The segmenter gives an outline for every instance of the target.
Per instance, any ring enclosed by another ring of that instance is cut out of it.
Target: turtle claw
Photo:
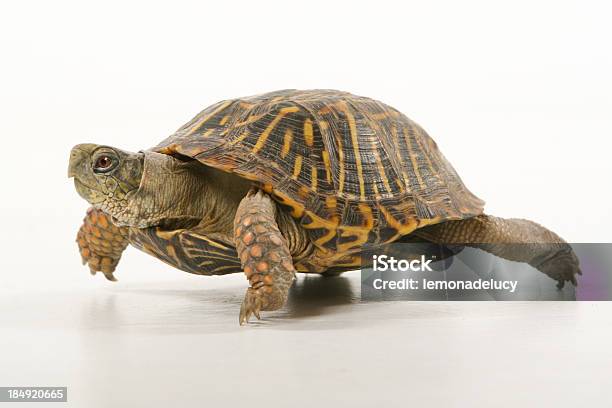
[[[118,280],[114,276],[113,272],[115,271],[113,266],[110,267],[106,265],[100,265],[99,259],[93,259],[93,256],[91,259],[86,261],[85,263],[88,264],[90,273],[93,276],[97,275],[98,272],[101,272],[107,280],[115,282]]]
[[[260,312],[262,305],[261,295],[257,289],[248,288],[241,306],[239,317],[239,323],[241,326],[247,323],[251,315],[255,315],[255,317],[259,320],[261,319]]]
[[[571,276],[571,277],[563,279],[558,279],[557,284],[556,286],[558,290],[562,290],[564,288],[565,284],[566,281],[571,282],[574,287],[577,287],[578,285],[575,276]],[[579,273],[580,275],[582,274],[580,273]]]
[[[108,272],[110,273],[104,273],[105,278],[110,281],[114,282],[118,281],[117,280],[114,276],[112,272]]]

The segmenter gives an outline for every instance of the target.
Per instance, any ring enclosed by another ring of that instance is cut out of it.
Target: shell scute
[[[222,101],[206,109],[155,148],[159,152],[189,156],[207,165],[231,172],[260,184],[268,192],[308,229],[315,245],[323,250],[351,251],[360,246],[389,242],[422,226],[446,220],[468,218],[482,213],[484,203],[469,191],[433,141],[422,128],[395,109],[374,100],[337,91],[323,90],[304,91],[286,90],[251,97]]]

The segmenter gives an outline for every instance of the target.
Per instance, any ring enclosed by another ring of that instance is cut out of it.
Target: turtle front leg
[[[567,281],[577,286],[576,275],[581,275],[578,259],[570,245],[555,233],[532,221],[521,219],[507,219],[486,215],[481,215],[476,217],[464,220],[450,221],[426,227],[415,231],[416,235],[436,243],[465,245],[481,249],[499,257],[512,261],[525,262],[547,275],[558,282],[557,286],[560,290]]]
[[[287,242],[280,232],[276,220],[276,206],[270,197],[259,189],[252,189],[241,202],[237,210],[234,222],[234,232],[236,247],[243,269],[250,284],[241,307],[239,318],[240,325],[247,323],[252,313],[259,319],[261,310],[268,311],[279,309],[285,304],[290,286],[295,278],[295,271]]]
[[[91,274],[94,275],[98,272],[102,272],[107,279],[113,281],[117,281],[113,274],[123,252],[128,244],[128,228],[124,227],[118,227],[112,224],[110,217],[103,212],[90,207],[78,232],[76,241],[82,258],[83,264],[88,264]]]

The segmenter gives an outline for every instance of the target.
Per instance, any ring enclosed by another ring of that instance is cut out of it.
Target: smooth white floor
[[[266,314],[263,321],[240,328],[236,321],[246,282],[241,276],[170,282],[135,283],[121,286],[101,284],[93,288],[3,296],[0,300],[0,385],[68,386],[69,407],[254,407],[263,406],[300,407],[379,406],[500,407],[595,407],[612,406],[612,302],[360,302],[359,297],[359,273],[350,273],[338,278],[301,277],[292,289],[290,302],[283,311]]]

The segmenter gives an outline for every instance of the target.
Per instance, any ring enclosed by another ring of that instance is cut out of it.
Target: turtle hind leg
[[[276,212],[276,206],[269,196],[260,190],[252,189],[241,202],[236,213],[234,224],[234,231],[236,247],[243,269],[250,284],[240,310],[239,321],[241,325],[247,322],[252,313],[259,319],[261,310],[266,311],[277,310],[285,304],[290,286],[295,278],[295,272],[289,247],[285,239],[282,235],[275,220]]]
[[[414,232],[414,234],[429,240],[443,244],[453,244],[464,245],[481,249],[492,254],[508,260],[527,263],[558,282],[557,286],[560,290],[567,281],[577,286],[576,275],[581,275],[578,259],[570,245],[555,233],[532,221],[521,219],[506,219],[485,215],[481,215],[470,219],[451,221],[425,227]]]
[[[83,263],[88,265],[92,276],[101,271],[107,279],[112,281],[116,280],[113,273],[120,259],[123,252],[128,244],[128,228],[124,227],[118,227],[112,224],[110,217],[103,212],[90,207],[77,234],[77,242]]]

